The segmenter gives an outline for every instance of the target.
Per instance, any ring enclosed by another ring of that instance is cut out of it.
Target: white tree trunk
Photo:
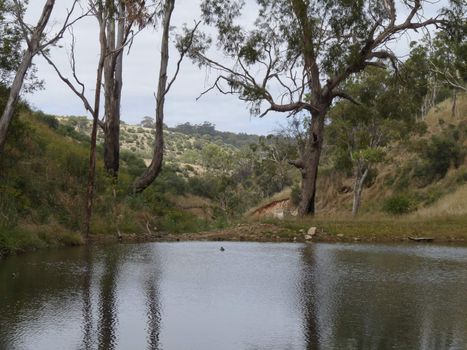
[[[55,4],[55,0],[47,0],[45,4],[37,25],[34,29],[30,37],[31,38],[23,38],[28,42],[28,46],[23,55],[23,57],[11,87],[7,103],[0,120],[0,154],[3,153],[3,149],[5,144],[9,126],[13,117],[15,108],[17,104],[26,75],[32,63],[34,57],[40,49],[40,43],[46,26],[50,18],[53,8]]]
[[[354,187],[354,195],[353,200],[352,215],[355,217],[358,213],[360,207],[362,194],[364,183],[367,177],[369,172],[369,168],[367,166],[363,172],[361,167],[357,167],[356,177]]]

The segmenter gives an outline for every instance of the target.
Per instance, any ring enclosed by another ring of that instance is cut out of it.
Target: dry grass
[[[430,218],[442,216],[443,217],[447,216],[466,215],[467,213],[467,184],[464,184],[455,191],[444,196],[432,205],[432,206],[420,209],[412,215],[415,218]]]
[[[467,118],[467,94],[462,94],[457,97],[456,108],[456,114],[454,117],[452,114],[452,99],[448,99],[440,103],[431,109],[424,120],[427,125],[430,134],[438,134],[442,132],[442,128],[444,124],[458,125],[459,123]]]
[[[248,217],[260,209],[272,203],[282,201],[289,199],[290,199],[291,193],[291,188],[287,187],[282,191],[273,195],[273,196],[268,198],[264,200],[258,205],[250,209],[244,216]]]

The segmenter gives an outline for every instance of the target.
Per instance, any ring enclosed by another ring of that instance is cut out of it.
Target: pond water
[[[0,260],[0,349],[130,349],[205,350],[282,349],[467,349],[467,248],[423,245],[285,244],[190,242],[100,246],[48,251]]]

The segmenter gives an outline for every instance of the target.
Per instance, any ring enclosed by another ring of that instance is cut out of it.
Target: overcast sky
[[[219,130],[262,134],[266,134],[278,129],[280,124],[284,124],[285,115],[271,114],[261,119],[250,116],[247,105],[233,96],[224,96],[214,91],[195,101],[202,91],[209,87],[213,80],[206,70],[199,68],[186,59],[179,76],[167,98],[165,123],[171,126],[186,122],[199,123],[206,121],[214,123]],[[154,94],[157,84],[160,56],[160,32],[148,28],[136,38],[130,53],[124,57],[124,81],[122,101],[122,120],[135,125],[145,116],[154,116]],[[34,107],[47,113],[59,115],[87,115],[81,102],[57,77],[55,73],[42,57],[36,57],[35,62],[39,70],[39,75],[46,83],[45,89],[25,97]],[[77,66],[80,79],[92,89],[95,83],[95,73],[98,56],[98,30],[95,18],[86,18],[77,24],[74,30],[77,41]],[[177,0],[172,25],[179,28],[185,23],[190,24],[199,17],[199,0]],[[65,38],[59,47],[53,49],[51,55],[54,61],[68,74],[68,53],[69,38]],[[73,0],[58,0],[53,13],[51,32],[58,28]],[[40,14],[44,0],[34,0],[30,2],[27,16],[30,23],[34,23]],[[399,42],[397,51],[401,54],[407,54],[407,38]],[[172,49],[171,53],[172,67],[178,58],[176,50]],[[248,12],[252,19],[256,15],[252,6]],[[88,90],[88,95],[91,100],[93,90]],[[439,7],[444,0],[433,6]],[[430,15],[434,7],[425,15]]]

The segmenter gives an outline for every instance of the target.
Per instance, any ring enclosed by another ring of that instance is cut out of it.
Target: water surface
[[[41,252],[7,259],[0,262],[0,349],[131,349],[200,349],[204,350],[281,349],[467,349],[467,248],[422,245],[391,245],[222,243],[226,250],[220,252],[221,243],[191,242],[101,246]]]

